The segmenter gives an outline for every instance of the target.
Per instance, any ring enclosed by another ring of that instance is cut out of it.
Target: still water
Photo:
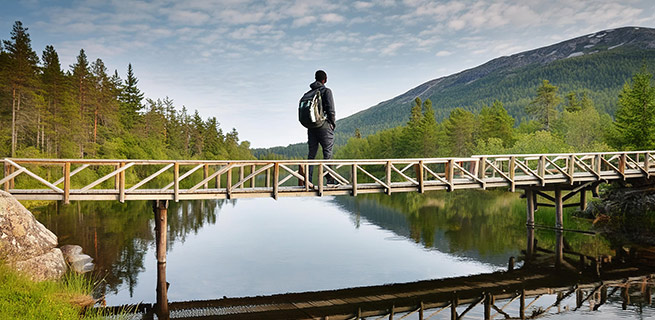
[[[168,214],[167,280],[170,284],[168,301],[198,300],[344,288],[488,273],[506,268],[510,256],[519,258],[526,247],[525,204],[516,194],[490,191],[437,192],[425,194],[370,195],[354,197],[254,199],[170,203]],[[78,244],[96,260],[98,277],[103,279],[100,289],[108,305],[134,304],[140,302],[153,303],[156,299],[157,264],[155,258],[153,211],[149,202],[131,202],[124,204],[109,202],[94,203],[82,202],[64,206],[53,205],[35,211],[38,219],[59,236],[59,244]],[[573,250],[592,256],[611,254],[610,243],[601,237],[582,234],[566,234],[566,242]],[[617,307],[611,303],[599,311],[589,313],[582,311],[566,316],[613,318],[618,316],[637,319],[655,315],[651,307],[622,311],[620,301]],[[555,247],[554,231],[538,230],[537,237],[544,248]],[[589,229],[590,223],[566,215],[564,223],[568,228]],[[555,225],[551,214],[536,214],[536,224]]]

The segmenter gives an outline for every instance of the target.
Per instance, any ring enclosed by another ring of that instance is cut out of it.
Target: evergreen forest
[[[101,58],[91,59],[82,48],[74,63],[67,68],[61,66],[59,55],[53,46],[47,45],[40,54],[33,50],[28,29],[20,21],[16,21],[11,31],[9,40],[3,40],[0,49],[0,157],[45,158],[166,159],[252,159],[248,141],[239,141],[238,132],[234,129],[224,132],[215,116],[204,120],[197,111],[191,112],[186,107],[178,108],[169,97],[153,99],[144,98],[144,94],[138,87],[138,78],[132,65],[128,64],[125,75],[121,77],[118,71],[110,72]]]

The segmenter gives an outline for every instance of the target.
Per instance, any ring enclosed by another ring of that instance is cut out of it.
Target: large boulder
[[[57,237],[34,218],[32,214],[10,194],[0,190],[0,259],[17,269],[28,274],[35,280],[54,279],[61,277],[66,272],[66,265],[61,251],[57,247]]]

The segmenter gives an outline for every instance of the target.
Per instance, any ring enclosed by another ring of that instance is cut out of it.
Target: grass
[[[0,262],[0,319],[80,319],[84,306],[92,305],[94,301],[90,295],[93,289],[93,281],[87,277],[70,272],[62,279],[58,281],[52,281],[34,282],[27,276],[17,272]]]

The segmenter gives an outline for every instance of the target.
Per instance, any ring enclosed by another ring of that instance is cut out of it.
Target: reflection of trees
[[[124,204],[116,202],[86,202],[74,202],[70,205],[62,206],[56,203],[33,210],[37,219],[59,237],[59,245],[74,244],[82,246],[85,252],[94,258],[97,273],[106,283],[103,293],[108,291],[116,293],[119,287],[123,285],[128,286],[131,295],[136,284],[139,273],[145,270],[144,265],[145,255],[149,247],[154,246],[154,215],[151,201],[130,201]],[[222,200],[206,201],[185,201],[177,203],[169,202],[168,217],[168,245],[169,249],[177,240],[184,241],[189,232],[197,233],[206,224],[215,224],[217,220],[217,211],[226,202]]]
[[[465,255],[480,255],[492,259],[500,253],[519,250],[526,247],[525,210],[525,200],[519,199],[518,194],[500,191],[459,190],[455,192],[400,193],[389,196],[380,194],[359,195],[355,198],[349,197],[335,197],[335,202],[351,212],[357,212],[370,221],[400,235],[406,236],[428,248],[435,247],[441,250],[455,253],[470,252]],[[607,251],[608,246],[603,238],[579,234],[567,234],[566,239],[574,250],[592,255]],[[539,244],[548,247],[555,247],[555,233],[547,229],[538,233]],[[555,219],[551,208],[539,208],[536,218],[539,224],[554,225],[554,220],[551,224],[549,219]],[[567,216],[565,220],[567,228],[587,229],[590,222],[571,219]],[[400,220],[390,217],[394,215],[405,219]]]

